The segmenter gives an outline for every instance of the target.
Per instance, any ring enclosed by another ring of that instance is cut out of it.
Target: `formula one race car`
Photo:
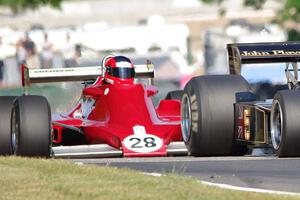
[[[157,89],[153,86],[134,83],[134,78],[146,77],[151,79],[154,75],[152,64],[134,67],[128,58],[121,56],[104,58],[102,67],[95,67],[29,70],[23,66],[23,83],[25,96],[18,97],[0,97],[0,155],[6,155],[13,154],[25,156],[86,157],[98,157],[123,156],[128,157],[151,156],[184,155],[188,154],[194,156],[245,155],[252,147],[261,147],[272,148],[279,157],[300,156],[300,122],[300,109],[298,105],[300,98],[298,75],[298,62],[300,58],[300,42],[276,43],[231,44],[227,45],[230,75],[211,75],[194,77],[186,85],[183,91],[171,91],[165,99],[161,100],[157,108],[154,107],[150,97],[157,93]],[[256,64],[259,63],[286,63],[285,72],[289,90],[278,91],[273,100],[257,101],[256,96],[251,90],[248,82],[240,75],[242,64]],[[60,114],[51,116],[48,102],[44,97],[28,95],[27,89],[30,83],[58,81],[71,81],[88,81],[93,80],[93,84],[84,88],[77,105],[67,114]]]
[[[0,97],[0,104],[1,115],[0,120],[0,155],[7,155],[13,154],[22,156],[55,157],[129,157],[179,155],[188,153],[182,141],[180,119],[180,99],[183,91],[174,91],[169,93],[166,99],[161,100],[157,108],[155,108],[150,97],[158,92],[157,88],[151,85],[145,85],[134,82],[135,78],[154,78],[154,69],[152,64],[134,66],[129,59],[123,56],[106,56],[101,67],[58,68],[52,69],[29,69],[23,66],[22,71],[24,95],[19,97]],[[82,90],[82,95],[77,104],[69,113],[50,115],[50,109],[47,99],[42,96],[27,95],[30,83],[53,82],[59,81],[85,81],[87,86]],[[88,84],[92,79],[93,83]]]
[[[189,81],[185,87],[183,97],[181,102],[182,130],[183,139],[187,146],[190,155],[199,156],[234,155],[243,155],[247,152],[249,148],[258,147],[271,147],[279,157],[283,157],[300,156],[300,108],[299,104],[300,100],[300,94],[298,76],[298,62],[300,59],[300,42],[286,42],[284,43],[274,43],[232,44],[227,44],[229,63],[230,75],[211,75],[196,77]],[[286,63],[285,73],[289,90],[283,90],[279,91],[275,94],[274,99],[263,101],[256,101],[256,95],[251,92],[249,83],[240,75],[242,64],[256,64],[258,63]]]

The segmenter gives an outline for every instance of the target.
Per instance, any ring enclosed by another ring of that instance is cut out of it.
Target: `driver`
[[[134,82],[135,72],[134,66],[129,58],[128,58],[124,56],[108,56],[103,59],[103,65],[102,63],[103,69],[103,77],[106,82],[112,84],[116,83],[119,84],[131,84]]]

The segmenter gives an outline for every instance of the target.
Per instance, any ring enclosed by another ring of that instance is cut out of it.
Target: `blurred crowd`
[[[68,67],[75,67],[77,59],[81,56],[80,46],[76,44],[70,40],[70,34],[66,32],[64,40],[58,43],[53,43],[49,40],[47,32],[44,32],[42,41],[37,42],[33,40],[27,31],[14,42],[8,41],[4,41],[0,35],[0,85],[4,84],[4,79],[7,74],[11,75],[14,74],[14,76],[19,77],[20,69],[21,64],[25,64],[29,68],[34,69],[45,68]]]
[[[0,27],[0,80],[7,85],[18,85],[20,81],[20,68],[21,64],[25,64],[30,68],[34,69],[41,68],[54,68],[98,65],[102,57],[107,54],[116,53],[129,56],[133,59],[134,57],[144,55],[143,62],[151,55],[157,53],[159,54],[157,63],[167,67],[170,71],[170,64],[162,58],[162,53],[170,53],[174,52],[181,55],[175,57],[183,57],[188,54],[187,49],[187,39],[189,36],[189,31],[186,25],[180,24],[162,24],[158,26],[150,25],[144,25],[117,27],[103,26],[102,23],[92,23],[83,26],[75,27],[66,27],[46,29],[42,28],[36,29],[31,29],[27,32],[15,30],[9,27]],[[186,63],[183,64],[175,63],[175,68],[178,68],[177,76],[186,70]],[[157,66],[158,71],[161,66]]]

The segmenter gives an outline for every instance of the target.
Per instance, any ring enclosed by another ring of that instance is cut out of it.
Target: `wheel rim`
[[[11,142],[12,150],[13,154],[16,154],[17,152],[18,143],[19,143],[18,137],[19,129],[19,124],[17,122],[16,118],[16,114],[15,109],[13,109],[12,114],[12,118],[11,127],[12,125],[11,132]]]
[[[187,94],[184,94],[182,99],[181,110],[181,125],[183,141],[186,142],[188,142],[190,138],[191,120],[191,106],[189,98]]]
[[[273,148],[276,150],[278,150],[282,140],[283,124],[283,118],[282,109],[280,104],[278,100],[275,100],[273,105],[273,109],[271,113],[271,136]]]

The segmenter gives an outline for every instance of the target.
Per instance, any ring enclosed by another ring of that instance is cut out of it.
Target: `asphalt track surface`
[[[149,173],[174,173],[180,175],[190,176],[200,180],[215,183],[228,184],[233,186],[271,190],[278,191],[298,193],[300,194],[300,158],[277,158],[274,156],[262,156],[258,157],[252,156],[243,157],[203,157],[199,158],[191,157],[170,157],[148,158],[132,158],[90,159],[72,159],[73,162],[81,164],[91,164],[103,166],[112,166],[122,168],[128,168]]]

